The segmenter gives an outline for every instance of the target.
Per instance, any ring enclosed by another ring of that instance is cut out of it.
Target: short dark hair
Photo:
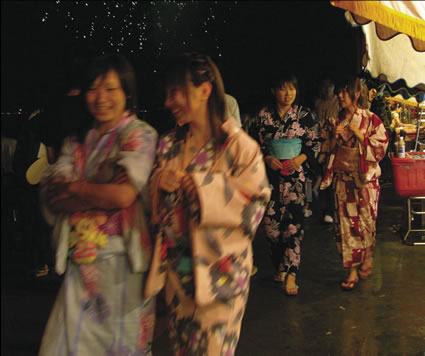
[[[295,86],[296,92],[296,97],[294,103],[295,104],[297,104],[299,100],[300,96],[299,88],[298,84],[298,80],[295,74],[289,71],[287,71],[281,70],[283,71],[279,71],[272,74],[269,86],[270,89],[279,89],[286,83],[290,83]]]
[[[126,97],[126,109],[135,114],[137,113],[137,87],[134,69],[130,63],[124,56],[117,54],[105,54],[107,55],[94,56],[89,59],[88,60],[86,68],[83,72],[81,83],[82,99],[83,99],[89,88],[98,77],[104,77],[111,70],[116,71],[120,80],[120,83]],[[83,142],[87,133],[92,127],[94,119],[87,109],[85,111],[85,117],[82,121],[81,125],[77,130],[76,135],[79,142]]]
[[[117,72],[123,90],[126,96],[126,109],[134,113],[137,113],[137,87],[134,69],[130,63],[124,56],[117,54],[109,54],[105,55],[94,57],[89,61],[82,80],[82,91],[84,95],[96,79],[96,78],[105,76],[111,69]]]

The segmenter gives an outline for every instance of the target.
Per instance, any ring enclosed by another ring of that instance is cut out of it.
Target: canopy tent
[[[406,105],[414,107],[423,108],[425,108],[425,102],[419,102],[413,97],[414,98],[409,98],[409,100],[404,99],[403,96],[399,95],[395,95],[397,96],[385,96],[386,100],[400,103]]]
[[[347,10],[347,19],[351,22],[362,26],[366,42],[366,51],[363,63],[367,71],[374,77],[390,83],[403,79],[408,87],[425,91],[425,2],[419,1],[331,1],[331,5]],[[424,100],[422,95],[421,100]]]

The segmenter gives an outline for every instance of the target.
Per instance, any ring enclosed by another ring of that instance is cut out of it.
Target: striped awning
[[[373,77],[384,79],[391,83],[403,78],[409,87],[425,88],[425,2],[421,1],[369,1],[331,1],[331,5],[347,10],[346,16],[349,22],[353,24],[361,25],[366,41],[366,52],[363,60],[363,64]]]

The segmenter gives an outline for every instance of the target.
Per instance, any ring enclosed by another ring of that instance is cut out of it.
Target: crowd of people
[[[271,99],[250,120],[249,129],[241,118],[236,99],[226,93],[220,71],[209,56],[197,53],[186,53],[171,59],[163,73],[165,98],[164,105],[175,121],[175,128],[163,133],[138,117],[136,77],[132,66],[123,55],[105,55],[91,58],[82,70],[80,83],[54,108],[55,115],[63,115],[73,122],[51,139],[49,164],[39,184],[41,212],[51,228],[51,237],[54,247],[54,270],[64,278],[42,339],[39,355],[150,355],[158,305],[166,304],[169,338],[174,355],[233,355],[236,349],[250,288],[250,278],[254,272],[252,242],[261,223],[268,241],[274,273],[271,277],[289,297],[300,293],[297,283],[301,261],[301,247],[305,232],[304,222],[313,196],[322,202],[320,219],[326,223],[333,223],[337,244],[347,275],[340,285],[343,290],[350,291],[372,272],[379,196],[380,161],[386,154],[388,135],[379,117],[370,111],[364,83],[355,76],[335,84],[329,79],[322,81],[320,95],[313,110],[301,104],[297,77],[292,72],[276,71],[269,84]],[[75,105],[71,118],[66,106],[71,99]]]

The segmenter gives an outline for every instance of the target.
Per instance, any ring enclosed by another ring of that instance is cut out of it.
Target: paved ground
[[[303,248],[302,265],[298,281],[301,293],[296,297],[287,297],[271,279],[272,271],[264,236],[260,231],[254,242],[255,260],[260,271],[253,278],[246,314],[244,318],[237,356],[386,356],[397,355],[404,356],[425,355],[425,246],[408,246],[401,243],[397,225],[404,224],[404,201],[398,197],[388,183],[383,189],[383,195],[381,199],[374,273],[368,280],[361,282],[359,288],[349,293],[341,291],[339,283],[346,276],[334,246],[333,236],[330,227],[322,224],[318,220],[316,210],[308,220]],[[2,251],[1,354],[5,356],[32,356],[37,354],[42,333],[61,280],[52,274],[40,279],[34,279],[25,274],[18,245],[2,226]],[[170,355],[165,331],[156,340],[154,346],[154,356]],[[418,240],[425,237],[417,235]]]

